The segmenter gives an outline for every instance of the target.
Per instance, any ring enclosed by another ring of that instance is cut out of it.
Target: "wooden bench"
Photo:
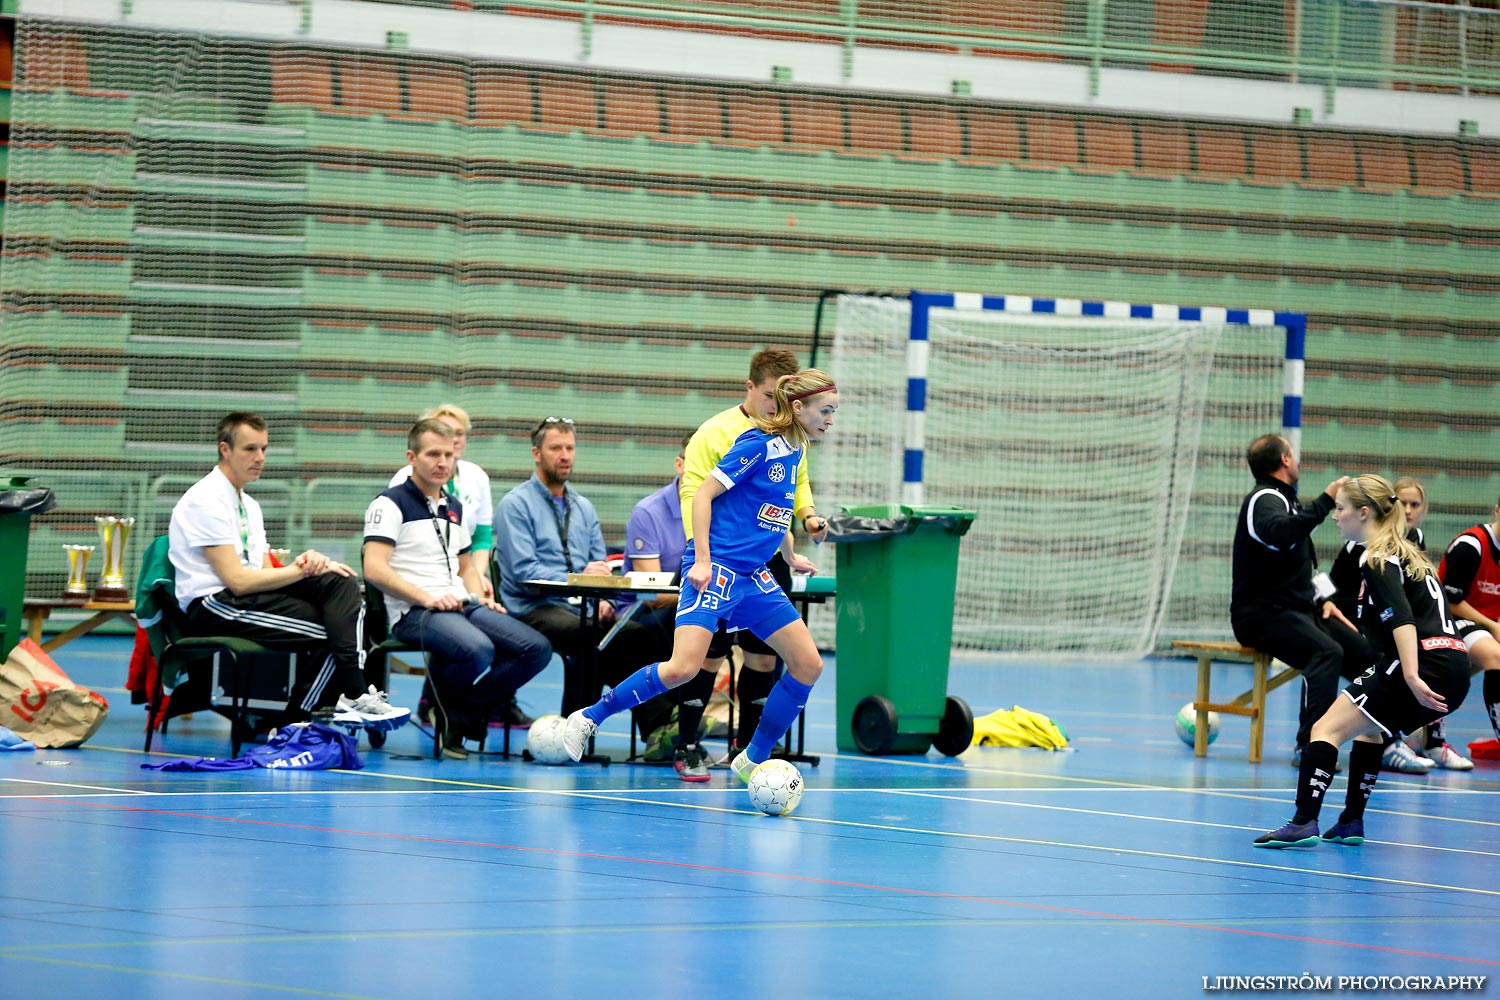
[[[1265,701],[1267,693],[1300,676],[1302,671],[1289,667],[1270,676],[1271,655],[1233,643],[1178,640],[1171,642],[1171,647],[1193,654],[1197,660],[1197,693],[1193,704],[1196,714],[1194,754],[1199,757],[1207,756],[1209,712],[1246,716],[1252,720],[1248,760],[1253,763],[1261,762],[1265,711]],[[1253,686],[1227,703],[1216,703],[1210,700],[1210,665],[1216,660],[1223,662],[1250,662],[1253,666]]]

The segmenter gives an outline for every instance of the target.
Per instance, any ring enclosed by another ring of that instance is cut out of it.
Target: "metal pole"
[[[1324,88],[1324,116],[1330,116],[1334,113],[1337,82],[1337,68],[1339,60],[1340,7],[1339,3],[1330,3],[1328,9],[1328,73]]]
[[[841,56],[841,79],[848,81],[852,76],[855,46],[858,27],[858,0],[840,0],[840,14],[844,27]]]
[[[1460,86],[1460,92],[1462,96],[1469,96],[1470,89],[1468,81],[1469,76],[1468,35],[1470,0],[1460,0],[1458,14],[1457,35],[1459,71],[1463,81]]]
[[[1089,73],[1088,92],[1090,97],[1097,97],[1099,93],[1099,84],[1105,41],[1107,17],[1106,7],[1108,0],[1090,0],[1087,9],[1087,34],[1091,52],[1089,64]]]
[[[1302,57],[1303,9],[1304,0],[1295,0],[1293,14],[1291,47],[1292,67],[1289,82],[1293,84],[1299,83],[1301,58]]]

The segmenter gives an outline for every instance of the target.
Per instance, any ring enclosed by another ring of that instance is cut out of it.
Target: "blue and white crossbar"
[[[1299,455],[1304,375],[1306,315],[1272,310],[1040,298],[974,293],[932,293],[913,290],[910,295],[911,313],[908,352],[907,400],[903,468],[903,504],[924,503],[923,465],[924,461],[930,315],[931,309],[943,309],[1108,318],[1219,323],[1285,329],[1282,431]]]

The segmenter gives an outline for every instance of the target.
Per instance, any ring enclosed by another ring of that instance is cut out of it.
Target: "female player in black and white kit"
[[[1469,663],[1465,645],[1457,635],[1437,573],[1422,551],[1407,538],[1406,515],[1389,481],[1368,474],[1346,482],[1338,491],[1332,516],[1344,540],[1363,543],[1365,551],[1360,563],[1359,626],[1380,654],[1376,666],[1352,682],[1312,729],[1299,769],[1295,814],[1289,823],[1256,839],[1256,847],[1279,848],[1318,843],[1318,817],[1335,768],[1338,746],[1351,739],[1346,806],[1337,823],[1321,836],[1324,841],[1355,845],[1363,843],[1363,815],[1379,771],[1382,742],[1428,724],[1458,708],[1469,688]]]

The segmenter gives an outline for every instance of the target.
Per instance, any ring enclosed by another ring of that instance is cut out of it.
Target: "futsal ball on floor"
[[[1190,701],[1180,709],[1175,719],[1175,730],[1179,739],[1190,747],[1195,745],[1197,715]],[[1217,712],[1207,712],[1208,728],[1207,742],[1211,744],[1217,739],[1220,729],[1220,718]]]
[[[527,740],[527,749],[534,761],[544,764],[555,765],[571,762],[565,746],[563,738],[566,727],[566,720],[560,715],[552,714],[536,719],[528,731]]]
[[[771,759],[757,766],[752,772],[748,781],[748,791],[751,801],[757,809],[769,815],[788,815],[796,808],[802,797],[804,789],[803,777],[798,769],[788,761],[781,759]]]

